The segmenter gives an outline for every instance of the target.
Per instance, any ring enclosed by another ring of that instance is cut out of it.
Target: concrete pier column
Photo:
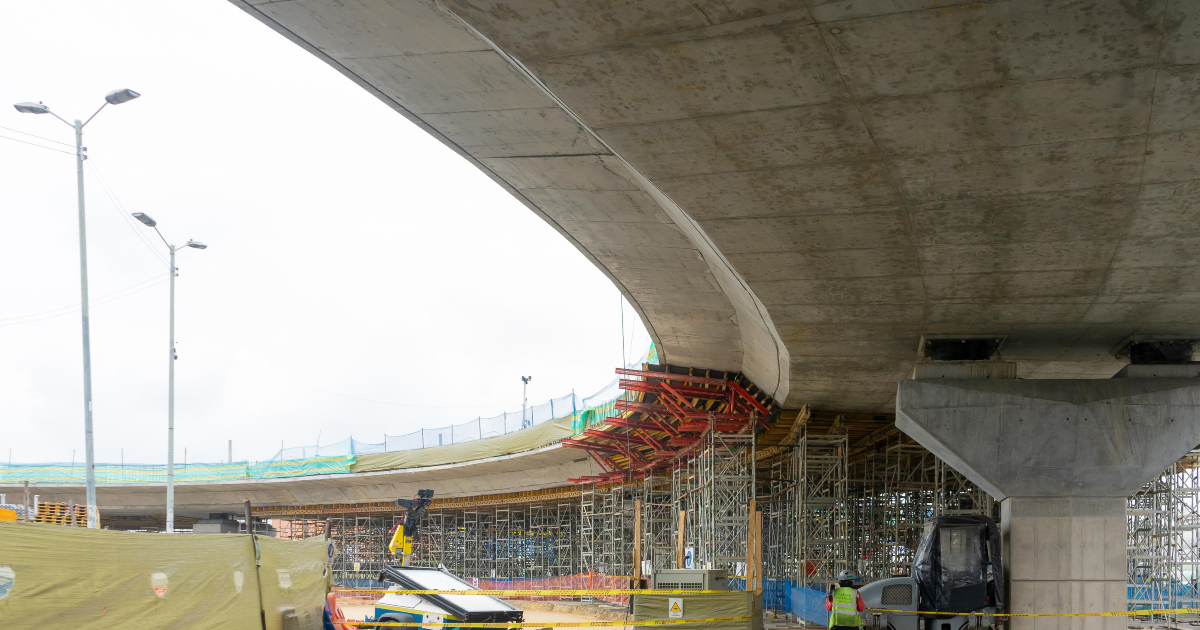
[[[1069,613],[1117,611],[1126,609],[1126,500],[1134,492],[1200,443],[1200,378],[1116,378],[1103,380],[942,379],[900,381],[897,402],[897,427],[1000,501],[1009,613]],[[1012,619],[1012,630],[1041,629],[1124,629],[1127,619],[1122,617]]]
[[[1001,525],[1007,576],[1006,590],[1011,612],[1091,612],[1125,610],[1127,597],[1127,570],[1126,497],[1008,497],[1001,502]],[[1017,618],[1010,628],[1065,629],[1125,629],[1128,619],[1123,617],[1102,618]]]

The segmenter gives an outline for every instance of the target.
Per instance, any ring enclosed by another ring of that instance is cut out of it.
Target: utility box
[[[193,526],[193,533],[217,534],[232,533],[239,533],[239,523],[225,514],[213,514],[207,519],[198,520]]]
[[[661,621],[698,620],[719,618],[727,621],[702,622],[689,626],[706,630],[763,630],[762,607],[762,596],[753,592],[739,591],[730,591],[722,593],[704,594],[699,593],[689,594],[633,595],[633,630],[662,630]]]
[[[661,569],[654,572],[652,576],[652,588],[657,589],[688,590],[727,590],[727,571],[715,569]]]

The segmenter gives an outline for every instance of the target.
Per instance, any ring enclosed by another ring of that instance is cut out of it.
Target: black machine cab
[[[1000,532],[994,521],[987,516],[967,516],[942,516],[926,521],[914,557],[911,576],[883,579],[866,585],[859,590],[867,608],[912,611],[876,613],[869,610],[863,613],[867,627],[892,628],[896,630],[955,630],[978,627],[998,627],[999,617],[987,615],[965,615],[961,613],[1003,613],[1004,598]]]

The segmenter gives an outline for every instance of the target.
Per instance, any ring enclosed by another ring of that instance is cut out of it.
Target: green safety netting
[[[338,456],[261,462],[257,463],[241,462],[213,464],[197,463],[175,466],[174,473],[175,482],[206,482],[347,473],[355,463],[355,456]],[[83,463],[51,463],[47,464],[0,464],[0,483],[20,484],[24,482],[48,484],[85,484],[85,468]],[[97,464],[94,469],[97,484],[148,483],[167,483],[166,465],[116,464]]]
[[[357,461],[362,457],[419,449],[453,449],[471,441],[479,444],[453,452],[477,454],[490,452],[492,444],[502,449],[528,440],[513,441],[509,436],[513,433],[552,424],[549,435],[568,425],[573,435],[621,413],[615,409],[617,400],[635,398],[637,393],[620,391],[618,377],[591,397],[578,399],[572,394],[512,415],[511,422],[508,414],[435,429],[424,429],[402,436],[386,436],[384,443],[368,443],[350,438],[332,444],[282,449],[269,460],[260,462],[194,463],[174,466],[175,482],[207,482],[304,476],[358,472]],[[84,463],[48,463],[44,464],[0,464],[0,484],[85,484]],[[151,483],[167,483],[166,465],[124,464],[95,464],[96,484]],[[643,359],[626,367],[639,368],[642,363],[658,363],[657,349],[651,344]],[[429,459],[406,457],[372,458],[398,462],[405,462]]]

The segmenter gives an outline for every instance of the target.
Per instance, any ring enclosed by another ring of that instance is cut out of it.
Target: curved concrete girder
[[[335,2],[312,0],[269,2],[232,0],[236,5],[325,61],[462,155],[555,228],[613,281],[640,315],[658,349],[662,362],[741,372],[778,401],[788,397],[789,355],[765,307],[701,227],[659,188],[615,152],[518,62],[437,3],[422,0]]]
[[[286,507],[391,501],[414,496],[418,489],[432,488],[439,499],[539,490],[564,486],[565,479],[596,474],[601,471],[582,452],[555,444],[530,451],[463,463],[374,472],[238,481],[175,483],[175,513],[200,518],[219,512],[241,513],[243,499],[249,498],[253,505]],[[148,515],[164,513],[165,484],[107,484],[97,487],[98,505],[103,520],[104,515]],[[29,491],[43,502],[81,502],[84,490],[81,484],[33,484]],[[25,488],[18,485],[0,486],[0,492],[12,497],[21,497]]]

